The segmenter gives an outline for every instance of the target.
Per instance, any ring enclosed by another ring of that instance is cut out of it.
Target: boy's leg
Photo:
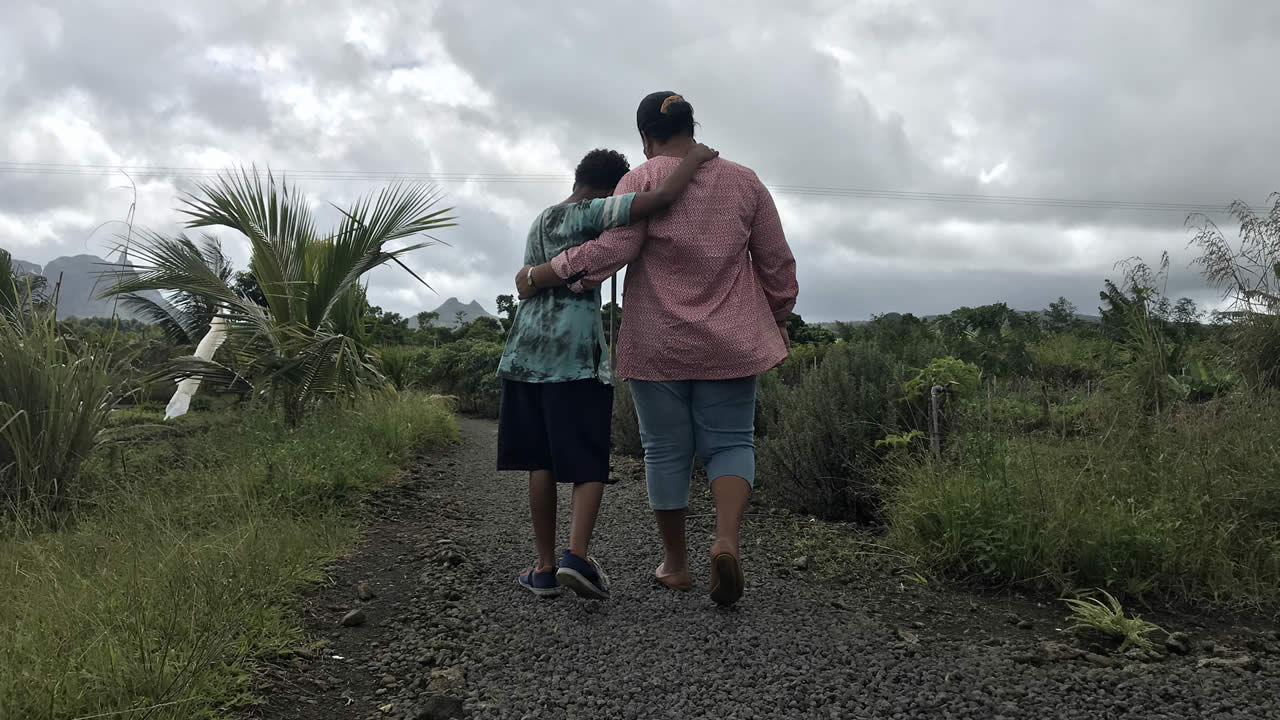
[[[557,488],[551,470],[530,471],[529,478],[529,497],[531,518],[534,530],[537,555],[537,563],[536,572],[549,572],[555,570],[556,553],[555,540],[557,520]]]
[[[572,495],[572,515],[569,550],[580,558],[587,558],[590,542],[597,519],[604,492],[604,482],[585,482],[574,485]]]
[[[632,381],[630,385],[645,454],[646,478],[649,499],[664,546],[664,558],[656,573],[660,581],[672,587],[685,588],[693,581],[689,572],[686,544],[686,519],[691,471],[694,458],[693,426],[690,407],[689,382],[650,382]]]
[[[548,426],[550,430],[553,470],[558,481],[574,483],[570,547],[562,556],[557,576],[560,583],[584,598],[602,600],[610,597],[610,582],[599,563],[588,557],[589,545],[603,496],[604,485],[611,483],[610,472],[611,425],[613,391],[610,385],[592,379],[553,385],[546,404]]]
[[[523,470],[529,472],[529,492],[530,512],[535,538],[535,546],[538,557],[534,572],[553,571],[555,566],[555,542],[557,498],[543,408],[543,386],[539,384],[503,380],[499,416],[497,469],[503,471]]]
[[[613,387],[595,380],[548,384],[548,397],[545,406],[545,421],[549,429],[552,461],[557,481],[573,483],[571,532],[569,550],[580,558],[587,559],[591,539],[598,516],[605,485],[611,483],[610,464]]]

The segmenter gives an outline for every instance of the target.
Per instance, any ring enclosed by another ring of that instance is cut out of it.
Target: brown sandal
[[[680,592],[684,592],[692,589],[693,583],[692,573],[687,569],[683,571],[674,573],[664,573],[664,564],[661,564],[655,569],[654,576],[655,581],[668,589]]]
[[[740,561],[737,557],[729,553],[719,553],[711,558],[711,573],[710,596],[715,603],[725,607],[733,605],[741,598],[744,592],[745,580]]]

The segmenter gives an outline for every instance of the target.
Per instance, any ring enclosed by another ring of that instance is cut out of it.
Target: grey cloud
[[[103,0],[55,11],[24,5],[9,12],[0,33],[0,138],[40,124],[71,103],[103,138],[101,149],[68,145],[43,129],[36,157],[47,162],[194,163],[210,156],[277,168],[424,172],[567,173],[584,150],[610,145],[641,161],[633,108],[644,93],[666,87],[686,94],[697,110],[702,137],[773,184],[959,193],[1212,203],[1261,198],[1279,187],[1272,168],[1280,143],[1268,127],[1280,111],[1280,94],[1267,92],[1279,54],[1280,6],[1248,2],[914,3],[775,2],[601,4],[555,13],[531,4],[376,2],[354,10],[317,5],[301,13],[285,4],[198,1],[128,13]],[[1033,309],[1062,293],[1088,309],[1116,259],[1175,251],[1179,294],[1202,292],[1186,265],[1184,213],[778,194],[803,273],[801,312],[823,320],[901,309],[931,312],[997,300]],[[419,252],[412,265],[449,282],[450,294],[487,303],[508,288],[531,214],[568,191],[557,183],[446,184],[463,224],[442,234],[452,245]],[[119,196],[102,178],[0,174],[0,228],[54,226],[63,237],[31,260],[82,250],[91,225],[123,214]],[[372,293],[408,313],[437,303],[402,273],[378,274]],[[173,191],[190,183],[175,177],[148,189],[139,214],[160,231],[175,224]],[[390,72],[445,67],[453,76],[428,75],[427,83],[475,82],[482,98],[451,87],[388,91]],[[377,184],[301,177],[303,188],[341,205]],[[316,108],[300,114],[281,88],[301,88],[315,95]],[[1007,174],[984,186],[976,175],[1006,160]],[[1078,247],[1066,239],[1073,233],[1092,232],[1095,239]],[[528,158],[542,137],[554,146]],[[210,61],[221,53],[249,66]]]

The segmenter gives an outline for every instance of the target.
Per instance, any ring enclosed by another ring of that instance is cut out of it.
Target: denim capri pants
[[[649,503],[654,510],[676,510],[688,507],[694,457],[705,463],[710,481],[723,476],[743,477],[753,488],[755,483],[754,426],[756,381],[754,377],[720,381],[676,381],[666,382],[630,381],[644,452]]]

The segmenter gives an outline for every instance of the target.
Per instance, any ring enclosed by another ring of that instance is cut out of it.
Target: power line
[[[769,189],[778,194],[813,197],[971,204],[992,207],[1025,207],[1183,213],[1206,212],[1222,212],[1228,203],[1191,203],[976,194],[779,184],[771,184]],[[571,176],[558,174],[405,172],[362,170],[304,170],[272,171],[279,175],[297,179],[360,182],[410,181],[452,183],[471,182],[494,184],[565,182],[571,180]],[[159,177],[196,180],[217,178],[224,170],[189,166],[129,166],[94,164],[76,164],[0,161],[0,174],[39,176],[109,176],[124,172],[135,177]]]

